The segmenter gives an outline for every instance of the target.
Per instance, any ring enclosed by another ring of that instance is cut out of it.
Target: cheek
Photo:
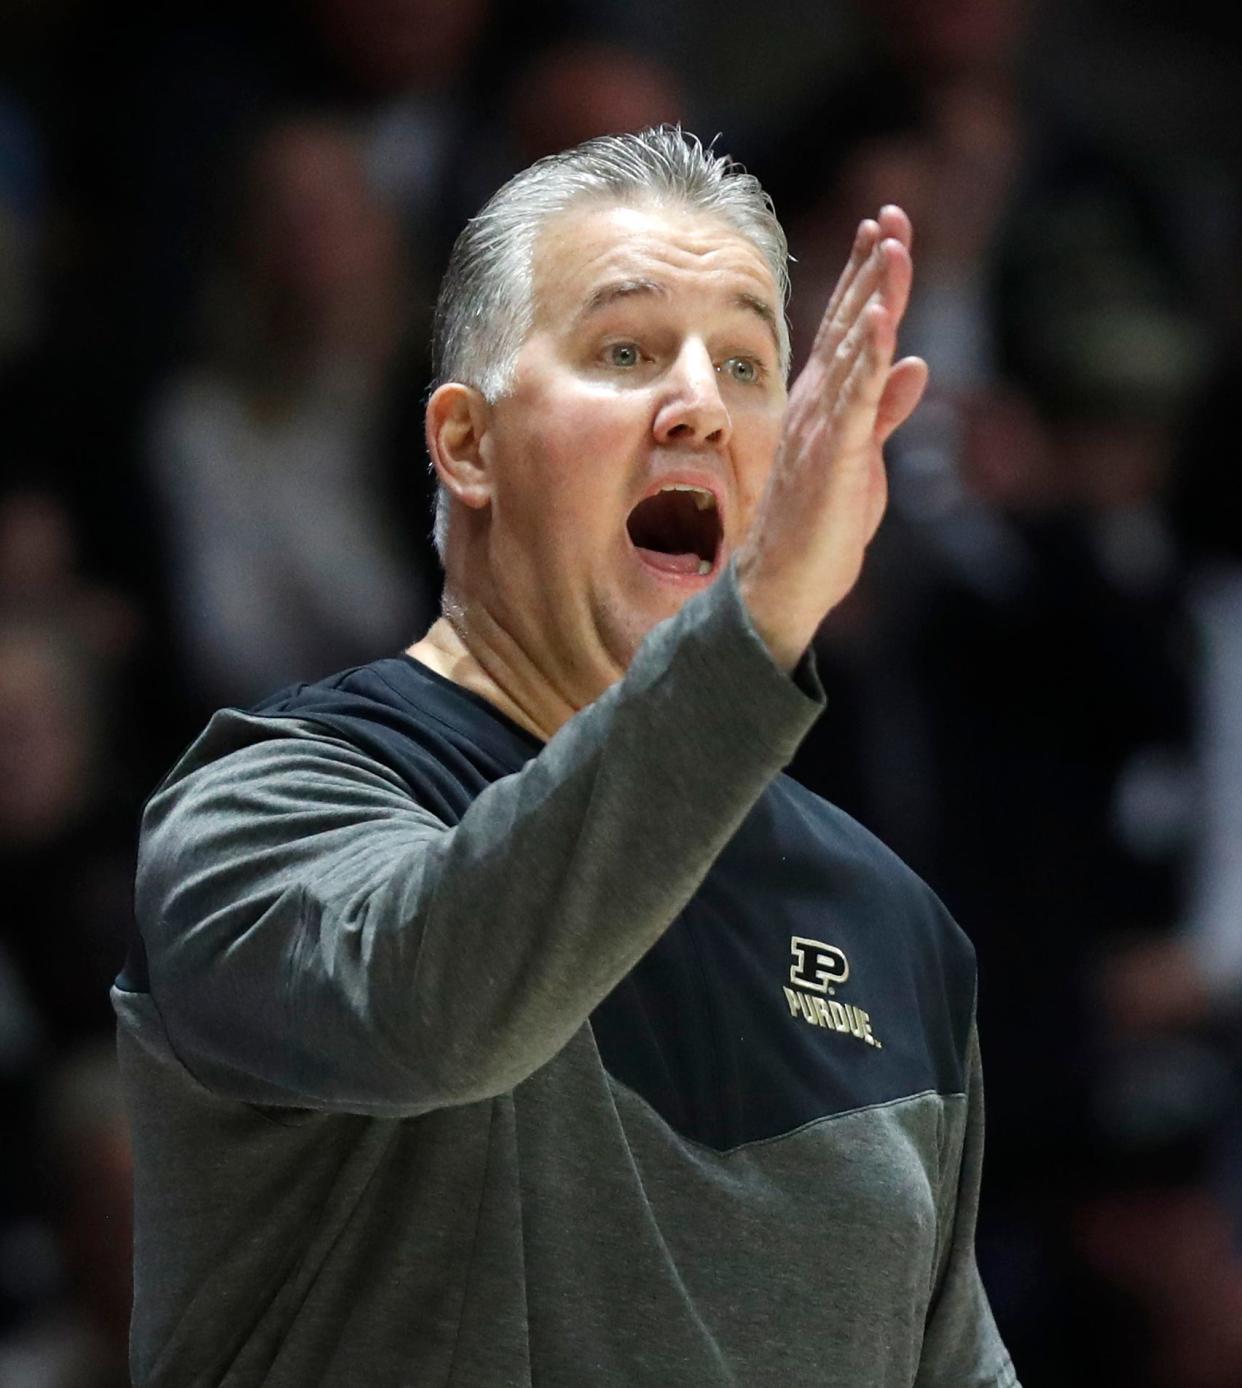
[[[522,457],[522,474],[508,490],[522,493],[509,499],[525,509],[533,505],[565,522],[596,532],[616,526],[616,509],[623,505],[633,487],[636,467],[640,467],[647,435],[646,415],[633,400],[605,392],[587,394],[569,404],[563,400],[536,412],[538,426],[517,456]]]
[[[616,532],[633,482],[634,459],[642,453],[636,446],[634,410],[618,409],[616,399],[605,396],[567,406],[563,400],[541,411],[533,411],[539,425],[532,433],[506,446],[507,457],[497,469],[497,513],[508,529],[521,537],[523,543],[533,540],[546,549],[597,553],[604,538]]]

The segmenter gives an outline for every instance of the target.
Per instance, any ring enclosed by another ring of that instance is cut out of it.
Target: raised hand
[[[842,601],[858,580],[866,548],[880,524],[888,494],[881,445],[916,407],[927,381],[927,364],[913,356],[894,363],[898,327],[908,302],[912,274],[910,221],[902,210],[890,205],[860,224],[848,262],[833,292],[806,363],[791,390],[782,441],[750,534],[738,553],[739,583],[754,622],[779,665],[791,670],[828,612]]]

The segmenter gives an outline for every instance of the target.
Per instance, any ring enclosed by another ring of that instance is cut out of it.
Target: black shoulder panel
[[[472,801],[488,784],[518,769],[540,749],[539,742],[488,704],[408,658],[394,657],[359,667],[313,685],[299,685],[276,694],[252,710],[254,714],[298,718],[325,726],[403,778],[418,802],[446,823],[455,824]]]

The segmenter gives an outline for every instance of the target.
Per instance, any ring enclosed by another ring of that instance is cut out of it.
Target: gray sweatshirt
[[[137,890],[139,939],[113,992],[135,1147],[135,1296],[131,1368],[138,1388],[417,1388],[848,1385],[852,1388],[1009,1388],[1017,1382],[980,1285],[972,1247],[983,1134],[972,949],[928,888],[854,821],[780,774],[823,704],[812,670],[782,675],[750,624],[732,572],[649,635],[624,679],[542,745],[485,702],[402,656],[282,693],[255,712],[219,712],[153,795],[144,814]]]

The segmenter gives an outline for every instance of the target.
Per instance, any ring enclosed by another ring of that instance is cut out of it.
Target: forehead
[[[533,267],[534,314],[537,326],[554,329],[569,325],[604,287],[614,284],[651,282],[674,294],[696,294],[727,305],[742,295],[760,299],[779,314],[779,296],[771,270],[756,246],[718,217],[685,209],[611,205],[572,209],[549,220],[536,243]]]

